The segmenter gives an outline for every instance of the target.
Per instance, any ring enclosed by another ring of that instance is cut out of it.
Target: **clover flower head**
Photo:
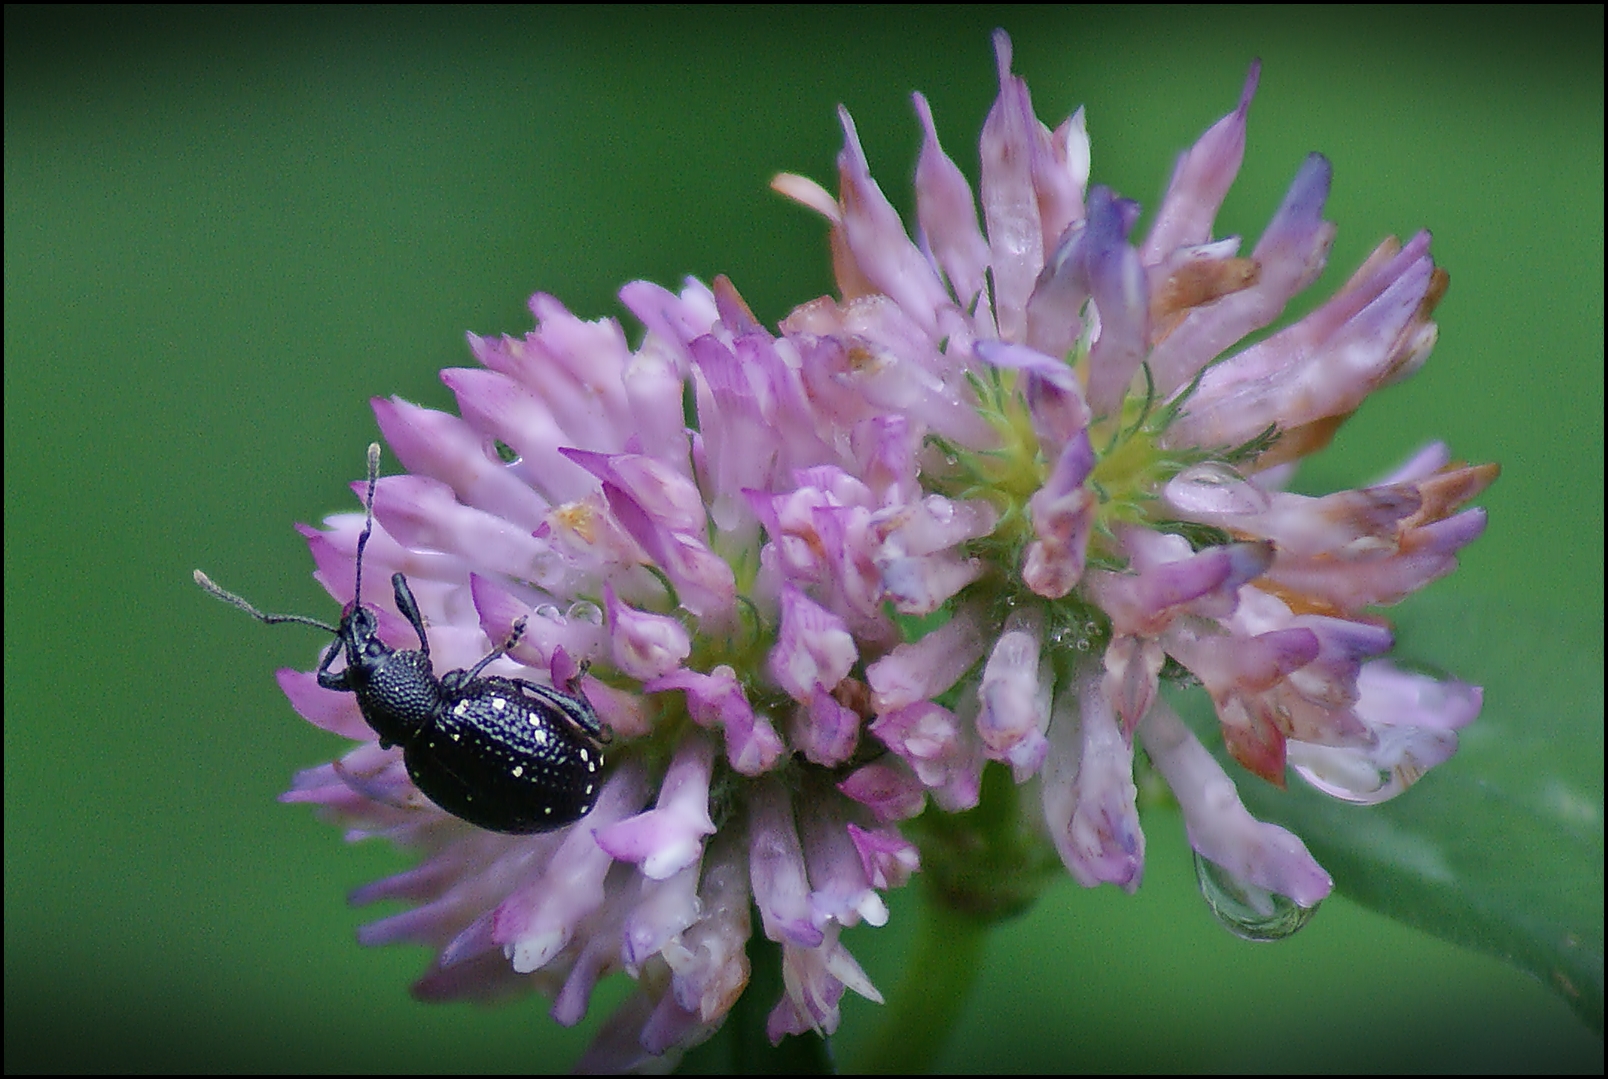
[[[1197,682],[1211,698],[1229,755],[1252,774],[1282,787],[1289,771],[1333,797],[1367,804],[1395,796],[1448,756],[1481,706],[1479,688],[1411,673],[1390,663],[1391,629],[1376,613],[1453,570],[1457,551],[1483,531],[1484,511],[1461,508],[1495,478],[1496,467],[1457,463],[1436,443],[1369,487],[1312,498],[1284,489],[1297,460],[1321,448],[1371,391],[1415,372],[1436,342],[1432,313],[1447,284],[1424,235],[1382,243],[1338,293],[1301,320],[1240,349],[1321,272],[1336,229],[1322,217],[1331,164],[1312,154],[1249,252],[1211,226],[1242,159],[1258,68],[1253,64],[1238,104],[1182,155],[1144,237],[1133,236],[1140,207],[1090,180],[1090,145],[1081,109],[1052,131],[1037,120],[1003,32],[995,36],[1001,90],[982,130],[977,194],[942,148],[925,98],[913,98],[922,131],[913,237],[874,181],[847,111],[836,192],[789,174],[773,187],[826,218],[839,295],[809,301],[768,330],[724,277],[671,290],[635,281],[619,296],[646,331],[634,347],[614,320],[584,321],[543,293],[530,301],[538,328],[521,338],[468,338],[479,367],[444,370],[459,416],[378,398],[374,413],[405,473],[378,480],[368,574],[406,573],[425,617],[437,670],[470,667],[526,618],[525,632],[488,674],[576,683],[613,734],[605,783],[591,815],[560,831],[526,837],[488,833],[444,813],[413,790],[395,749],[380,749],[351,696],[319,690],[312,674],[281,673],[283,689],[307,719],[361,743],[339,761],[301,774],[285,799],[322,804],[357,838],[383,835],[424,855],[417,868],[358,890],[356,902],[401,898],[414,906],[363,928],[365,943],[421,942],[437,952],[416,990],[423,999],[486,998],[533,987],[551,995],[559,1022],[578,1022],[600,977],[622,970],[638,985],[581,1064],[624,1069],[699,1043],[718,1028],[750,978],[746,948],[756,932],[780,948],[785,992],[769,1006],[769,1036],[835,1030],[844,989],[881,999],[841,939],[845,927],[888,920],[885,892],[952,858],[918,818],[966,811],[997,790],[1020,791],[1029,829],[1079,883],[1137,889],[1145,866],[1134,751],[1140,748],[1174,795],[1217,902],[1238,901],[1248,933],[1308,914],[1333,886],[1297,836],[1249,816],[1229,776],[1158,692],[1165,679]],[[362,517],[349,514],[308,533],[321,581],[347,600]],[[395,611],[377,601],[382,635],[405,636]]]

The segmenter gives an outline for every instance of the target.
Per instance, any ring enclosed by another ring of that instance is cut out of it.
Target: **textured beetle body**
[[[487,829],[516,833],[539,832],[567,825],[586,815],[596,803],[602,757],[599,722],[583,698],[525,681],[498,677],[478,677],[453,690],[451,673],[444,679],[445,707],[437,719],[403,747],[408,771],[418,788],[444,810]]]
[[[513,642],[492,652],[469,671],[456,670],[435,678],[423,622],[404,575],[392,576],[397,607],[413,626],[421,644],[419,650],[394,650],[379,640],[373,613],[357,604],[347,609],[317,673],[322,688],[355,693],[364,719],[379,737],[382,746],[401,745],[408,774],[421,792],[444,811],[491,831],[521,834],[557,829],[585,816],[596,802],[605,736],[599,719],[583,696],[520,680],[479,674]],[[329,670],[337,655],[346,656],[346,666],[338,671]],[[515,625],[516,640],[524,622]]]
[[[304,616],[265,614],[196,571],[195,579],[204,589],[266,623],[295,622],[319,627],[335,635],[316,672],[318,685],[328,690],[354,693],[365,721],[377,734],[382,747],[400,746],[412,782],[442,810],[489,831],[522,834],[558,829],[585,816],[596,804],[608,735],[573,678],[564,691],[519,679],[480,675],[483,669],[513,646],[523,632],[525,619],[516,622],[509,640],[470,668],[435,676],[422,616],[403,573],[391,576],[396,604],[421,642],[418,650],[393,649],[378,638],[376,614],[361,603],[362,559],[371,530],[379,450],[375,444],[369,450],[368,518],[358,540],[355,596],[336,627]],[[341,670],[330,669],[339,655],[346,658]]]
[[[325,689],[354,693],[366,722],[379,735],[382,746],[405,745],[440,712],[442,688],[435,677],[422,627],[418,628],[421,650],[392,650],[377,638],[377,623],[371,611],[355,605],[345,613],[317,673],[318,684]],[[328,669],[331,664],[344,650],[347,666],[336,673]],[[399,607],[403,593],[412,602],[404,577],[398,587]]]

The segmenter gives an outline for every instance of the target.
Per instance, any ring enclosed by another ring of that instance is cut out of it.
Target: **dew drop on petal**
[[[530,561],[530,569],[525,578],[544,589],[550,589],[559,585],[563,580],[568,568],[564,558],[550,550],[534,555]]]
[[[1302,908],[1289,898],[1236,878],[1222,867],[1194,852],[1194,862],[1200,890],[1214,916],[1229,931],[1240,938],[1251,941],[1275,941],[1287,938],[1307,924],[1320,904]]]
[[[1404,727],[1383,727],[1377,734],[1377,744],[1369,750],[1313,745],[1292,740],[1288,744],[1289,764],[1308,784],[1331,797],[1355,804],[1374,805],[1390,800],[1409,788],[1434,766],[1450,758],[1457,748],[1457,735],[1451,731]]]
[[[571,605],[566,615],[570,620],[587,623],[595,626],[603,624],[604,617],[602,609],[596,604],[582,599]]]
[[[553,622],[562,624],[565,621],[562,613],[557,606],[550,604],[543,604],[536,607],[533,613],[537,616]]]
[[[1407,784],[1382,771],[1364,754],[1292,742],[1288,746],[1291,766],[1309,785],[1330,796],[1353,804],[1370,805],[1386,801],[1405,788]]]
[[[1166,489],[1166,498],[1177,508],[1200,513],[1243,515],[1259,514],[1267,510],[1271,502],[1267,494],[1246,481],[1237,470],[1223,462],[1209,461],[1184,470],[1169,482]]]

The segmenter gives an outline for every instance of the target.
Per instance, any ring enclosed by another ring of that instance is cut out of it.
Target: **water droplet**
[[[1092,646],[1090,640],[1086,637],[1079,637],[1076,641],[1074,646],[1077,651],[1084,653],[1089,652]]]
[[[1272,503],[1267,493],[1245,481],[1238,471],[1223,462],[1207,461],[1184,470],[1166,484],[1163,495],[1171,505],[1182,510],[1215,515],[1253,515],[1265,512]]]
[[[596,626],[603,624],[604,618],[602,609],[596,604],[582,599],[571,605],[567,613],[569,619],[586,623]]]
[[[1405,788],[1406,784],[1397,780],[1387,771],[1382,771],[1364,752],[1321,746],[1300,744],[1297,751],[1289,753],[1291,766],[1308,784],[1332,797],[1355,804],[1377,804],[1387,800]]]
[[[1453,731],[1386,726],[1377,731],[1375,746],[1359,748],[1321,746],[1289,740],[1289,763],[1306,782],[1329,796],[1355,804],[1374,805],[1394,798],[1420,779],[1429,769],[1449,758],[1457,748],[1457,736]]]
[[[565,621],[563,614],[556,605],[550,604],[543,604],[536,607],[533,613],[537,616],[561,624]]]
[[[1197,879],[1201,892],[1213,914],[1225,928],[1235,935],[1249,941],[1274,941],[1288,938],[1308,923],[1320,904],[1302,908],[1289,898],[1236,878],[1225,869],[1195,852],[1194,859]]]
[[[537,552],[530,560],[530,571],[525,578],[534,583],[541,589],[548,590],[559,588],[568,570],[565,559],[550,549]]]

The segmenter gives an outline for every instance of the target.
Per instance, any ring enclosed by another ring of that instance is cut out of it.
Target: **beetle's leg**
[[[414,629],[419,639],[422,653],[429,656],[429,646],[422,617],[403,573],[398,572],[393,575],[392,580],[396,604],[401,614],[407,619]]]
[[[565,691],[572,695],[584,696],[580,691],[580,685],[589,670],[591,660],[582,660],[578,665],[576,672],[566,683]]]
[[[522,616],[514,623],[509,636],[503,645],[495,649],[482,659],[471,669],[463,674],[463,681],[468,682],[478,677],[480,673],[489,663],[505,654],[514,647],[523,635],[527,622],[527,618]]]
[[[526,695],[557,710],[574,731],[603,745],[612,741],[612,733],[605,727],[584,695],[578,692],[561,692],[555,688],[522,680],[514,679],[515,684],[521,686]]]
[[[326,651],[317,672],[317,682],[323,688],[336,691],[348,691],[352,689],[348,678],[349,668],[338,672],[332,672],[328,669],[342,649],[342,639],[337,636]]]

